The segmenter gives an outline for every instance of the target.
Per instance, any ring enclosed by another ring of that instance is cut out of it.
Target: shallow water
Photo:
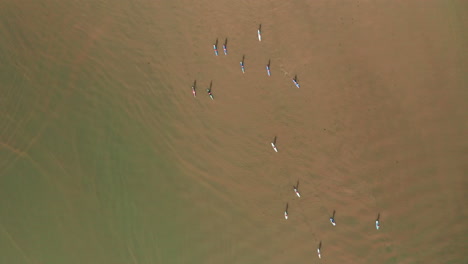
[[[467,36],[461,30],[464,21],[457,3],[427,2],[423,10],[416,2],[377,4],[321,1],[311,2],[227,1],[216,6],[207,1],[100,1],[87,4],[76,1],[50,1],[24,4],[14,2],[0,4],[0,82],[0,263],[295,263],[317,261],[316,247],[322,240],[322,261],[329,263],[464,263],[467,228],[461,220],[466,214],[466,111],[464,107],[467,57],[462,51]],[[229,55],[213,56],[212,44],[219,38],[219,50],[227,37]],[[269,142],[276,136],[279,153],[273,152]],[[197,79],[197,99],[191,95],[191,84]],[[297,74],[301,89],[296,89],[290,80]],[[262,43],[257,40],[256,29],[262,23]],[[375,219],[380,212],[381,230],[375,231]],[[213,102],[205,92],[212,80]],[[268,77],[264,68],[270,59],[272,76]],[[328,223],[334,209],[337,227]],[[245,75],[238,67],[245,54]],[[291,188],[299,182],[300,199]],[[287,202],[289,219],[282,217]]]

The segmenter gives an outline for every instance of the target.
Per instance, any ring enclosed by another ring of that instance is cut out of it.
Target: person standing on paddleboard
[[[378,231],[380,228],[380,213],[379,213],[376,220],[375,221],[375,226]]]
[[[195,98],[196,96],[196,80],[195,80],[192,86],[192,93]]]
[[[321,240],[317,249],[317,253],[320,260],[321,258],[321,251],[322,243]]]
[[[245,59],[245,55],[243,55],[242,60],[240,63],[241,69],[244,74],[245,72],[244,63]]]
[[[278,148],[277,150],[275,143],[276,145],[276,141],[277,137],[275,136],[273,140],[273,142],[271,142],[271,146],[272,146],[275,152],[278,152]]]
[[[226,38],[224,43],[223,46],[224,55],[228,55],[227,48],[227,38]]]
[[[297,76],[295,76],[292,80],[296,87],[299,88],[300,88],[300,86],[297,80]]]
[[[217,48],[218,44],[218,40],[217,38],[214,45],[213,43],[213,47],[215,55],[218,56],[218,49]]]
[[[261,25],[260,23],[258,30],[257,31],[258,39],[261,43],[262,38],[261,33]]]
[[[214,98],[211,92],[211,89],[209,88],[207,88],[207,92],[211,99],[214,100]]]
[[[301,196],[296,186],[293,186],[294,191],[296,195],[300,198]]]
[[[270,62],[271,62],[269,59],[267,66],[266,64],[267,75],[270,76],[271,76],[270,67]]]
[[[286,207],[284,213],[284,217],[287,221],[288,217],[288,204],[287,202]]]

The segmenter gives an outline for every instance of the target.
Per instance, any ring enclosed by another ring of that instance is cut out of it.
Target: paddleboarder
[[[286,208],[284,212],[284,216],[287,221],[288,217],[288,204],[287,202]]]
[[[217,47],[218,43],[218,39],[217,38],[215,44],[213,44],[213,47],[215,55],[218,56],[218,51]]]
[[[241,62],[240,63],[241,69],[244,74],[245,72],[244,64],[245,56],[245,55],[244,55]]]
[[[192,86],[192,93],[195,98],[196,96],[196,80],[195,80],[193,85]]]
[[[224,55],[228,55],[227,48],[227,39],[226,37],[224,44],[223,45]]]
[[[380,213],[379,213],[377,218],[375,222],[375,226],[378,231],[380,228],[380,220],[379,222],[380,217]]]
[[[271,76],[270,67],[270,59],[268,63],[266,66],[266,68],[268,76]]]
[[[262,40],[261,33],[261,25],[260,23],[258,30],[257,29],[258,40],[261,41]]]
[[[321,249],[322,243],[321,240],[317,249],[318,256],[321,260]]]
[[[293,186],[294,191],[296,195],[300,198],[301,197],[299,192],[298,191],[297,187],[295,186]]]
[[[276,137],[277,139],[276,135],[274,139],[272,143],[271,141],[271,146],[272,146],[275,152],[278,152],[278,148],[277,150],[275,143],[276,145]]]
[[[207,88],[207,92],[211,99],[214,100],[214,98],[211,92],[211,89],[209,88]]]
[[[336,226],[336,223],[334,218],[335,216],[336,211],[334,210],[332,215],[329,219],[331,224],[334,226]]]
[[[297,80],[297,76],[295,76],[292,80],[296,87],[299,88],[300,88],[300,86]]]

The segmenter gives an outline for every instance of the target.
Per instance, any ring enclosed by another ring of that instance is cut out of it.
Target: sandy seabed
[[[5,58],[14,74],[3,74],[9,81],[4,91],[2,118],[0,179],[3,185],[0,230],[0,244],[7,248],[0,259],[13,263],[235,263],[466,263],[467,234],[467,180],[468,164],[467,63],[466,4],[461,1],[263,1],[153,1],[100,1],[88,5],[75,2],[39,5],[3,4],[0,30],[8,47]],[[5,192],[30,181],[37,172],[43,180],[27,192],[49,193],[50,199],[34,205],[16,201],[27,196]],[[11,208],[51,208],[47,216],[25,209],[11,215]],[[50,223],[49,239],[34,231]],[[275,153],[269,144],[276,135],[279,153]],[[215,57],[212,46],[218,38],[220,55]],[[197,98],[191,95],[191,84],[197,80]],[[337,226],[332,226],[328,220],[334,210]],[[222,45],[227,37],[228,56],[223,55]],[[257,40],[257,28],[262,24],[262,42]],[[214,101],[205,93],[211,82]],[[375,230],[375,220],[380,213],[381,229]],[[298,199],[292,188],[297,184],[302,197]],[[321,241],[322,260],[318,259],[316,249]],[[297,89],[291,80],[296,76],[302,88]],[[269,60],[272,76],[267,76],[265,67]],[[289,219],[282,217],[287,203]],[[239,68],[244,56],[245,74]],[[52,6],[64,12],[50,12]]]

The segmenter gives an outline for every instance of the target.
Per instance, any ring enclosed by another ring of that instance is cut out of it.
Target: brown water
[[[88,4],[79,1],[11,2],[0,3],[1,62],[0,139],[0,263],[305,263],[318,262],[316,247],[322,241],[322,263],[467,263],[467,208],[467,98],[466,5],[460,1],[401,1],[384,3],[328,1],[223,1],[216,3],[205,1],[99,1]],[[220,53],[227,36],[229,55],[213,56],[212,45],[218,37]],[[268,143],[277,135],[279,153],[273,152]],[[215,100],[210,100],[205,90],[212,80]],[[190,86],[196,78],[198,87],[197,99],[192,97]],[[263,41],[258,43],[255,30],[262,23]],[[295,197],[291,186],[298,182],[302,197]],[[246,74],[242,74],[238,63],[245,54]],[[297,74],[302,88],[296,89],[290,79]],[[265,65],[271,59],[272,77],[266,76]],[[379,212],[382,228],[375,231],[374,222]],[[336,228],[327,221],[335,209]],[[289,206],[289,221],[282,217],[287,202]]]

